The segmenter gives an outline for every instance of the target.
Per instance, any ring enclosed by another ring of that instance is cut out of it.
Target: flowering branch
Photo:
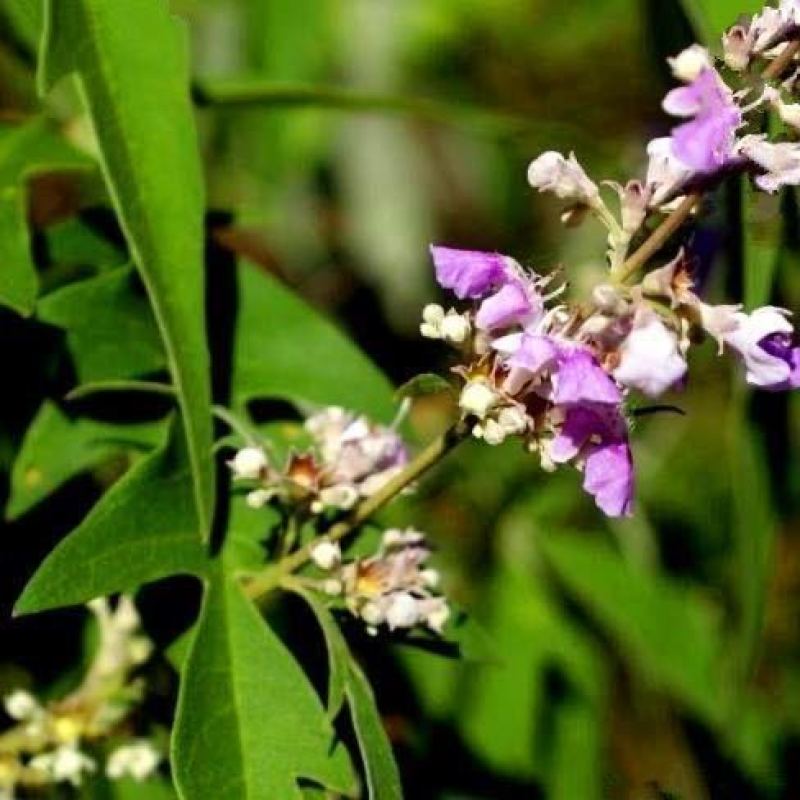
[[[248,576],[244,586],[248,597],[258,600],[283,583],[285,578],[311,560],[315,548],[324,542],[337,542],[352,533],[437,463],[467,437],[469,431],[463,423],[459,422],[437,437],[400,471],[390,479],[376,492],[359,503],[346,518],[334,524],[325,533],[253,576]]]

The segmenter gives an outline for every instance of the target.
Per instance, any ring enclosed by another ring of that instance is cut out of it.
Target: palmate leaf
[[[45,18],[39,69],[40,88],[44,92],[65,75],[74,74],[97,136],[102,170],[135,263],[143,277],[164,344],[182,412],[200,529],[208,532],[214,503],[213,463],[210,457],[212,430],[210,408],[209,357],[205,339],[203,249],[203,187],[196,135],[188,89],[187,45],[183,29],[162,0],[131,0],[122,4],[105,0],[45,0]]]
[[[174,574],[204,574],[207,564],[207,556],[198,536],[199,525],[194,505],[191,476],[180,426],[173,420],[166,443],[136,465],[105,494],[81,524],[49,554],[26,586],[15,607],[15,613],[23,614],[82,603],[99,596],[137,589],[141,584]]]
[[[46,296],[39,303],[38,316],[41,320],[63,328],[66,332],[68,345],[79,381],[83,383],[138,376],[157,371],[165,366],[164,351],[145,296],[140,290],[136,274],[131,268],[123,267],[80,282],[73,283]]]
[[[0,302],[25,316],[32,312],[37,296],[39,283],[30,249],[30,241],[27,218],[25,182],[27,178],[48,172],[92,168],[91,160],[70,146],[44,120],[36,119],[19,126],[0,125]]]
[[[243,594],[235,579],[224,574],[219,564],[210,576],[198,627],[183,671],[172,750],[174,776],[182,800],[206,800],[213,797],[228,800],[286,800],[303,797],[297,780],[311,780],[350,797],[355,791],[355,779],[345,748],[336,742],[333,729],[318,698],[298,664]]]
[[[56,404],[46,401],[30,424],[12,470],[10,495],[5,516],[11,520],[19,517],[75,476],[100,466],[116,455],[131,451],[154,448],[163,437],[163,424],[159,422],[113,424],[86,419],[69,417]]]
[[[240,304],[235,346],[233,388],[237,403],[242,404],[256,397],[278,397],[311,404],[337,404],[368,414],[377,420],[388,421],[394,408],[391,386],[379,369],[336,327],[273,277],[247,264],[240,265],[239,286]]]

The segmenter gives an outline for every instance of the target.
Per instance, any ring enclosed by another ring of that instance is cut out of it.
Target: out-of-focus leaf
[[[424,373],[414,377],[399,387],[396,391],[396,396],[400,398],[411,398],[433,394],[446,393],[451,393],[455,390],[450,383],[439,375],[431,373]]]
[[[402,800],[403,795],[401,781],[390,743],[382,723],[370,684],[358,664],[351,658],[348,665],[348,676],[345,689],[365,769],[370,800]]]
[[[101,465],[114,456],[129,451],[148,449],[156,446],[163,436],[163,424],[158,422],[111,424],[80,418],[70,418],[57,405],[46,401],[28,428],[12,470],[10,495],[6,511],[7,518],[14,519],[22,515],[73,477]]]
[[[211,797],[229,800],[260,800],[302,797],[296,781],[301,778],[310,779],[345,795],[353,794],[355,778],[345,749],[335,742],[335,734],[320,702],[299,665],[244,596],[236,582],[215,569],[207,588],[200,620],[183,673],[173,743],[172,758],[175,778],[182,800],[204,800]]]
[[[142,781],[138,781],[132,778],[123,778],[110,781],[110,795],[109,800],[176,800],[177,796],[175,790],[168,781],[158,778],[152,778]],[[91,800],[100,800],[94,795]]]
[[[392,390],[384,375],[344,334],[272,277],[244,264],[240,270],[240,304],[235,347],[233,388],[239,404],[258,397],[279,397],[305,403],[343,406],[367,413],[379,420],[391,418],[393,407]]]
[[[602,733],[603,729],[597,707],[582,698],[568,697],[556,710],[552,763],[548,772],[548,797],[552,800],[602,800],[602,764],[600,756],[602,749]]]
[[[49,226],[44,232],[48,260],[59,267],[85,268],[87,276],[95,271],[122,267],[126,265],[127,255],[124,250],[92,228],[87,222],[75,217]]]
[[[38,307],[38,316],[44,321],[63,328],[65,332],[80,383],[138,376],[157,371],[165,366],[165,357],[161,341],[145,295],[140,288],[134,269],[125,267],[87,280],[71,284],[43,298]]]
[[[105,494],[80,525],[50,553],[26,586],[15,607],[16,613],[21,614],[81,603],[96,597],[136,589],[143,583],[174,574],[203,574],[208,559],[198,537],[198,523],[193,498],[191,475],[179,426],[174,422],[164,445],[136,465]]]
[[[194,122],[189,96],[187,47],[183,28],[161,0],[140,0],[123,4],[94,0],[46,0],[44,30],[39,67],[39,83],[43,92],[67,74],[75,74],[96,133],[103,171],[133,258],[142,275],[163,340],[182,413],[201,532],[209,531],[214,503],[213,461],[210,457],[212,434],[210,403],[209,358],[205,339],[203,241],[203,186]]]
[[[562,535],[544,539],[541,543],[542,550],[561,581],[619,643],[631,662],[643,676],[672,693],[706,721],[717,724],[725,715],[725,695],[717,671],[721,658],[720,634],[709,608],[701,603],[688,589],[665,579],[635,570],[605,544],[593,538]]]
[[[748,180],[742,180],[744,217],[742,229],[743,239],[743,268],[744,302],[746,308],[751,309],[768,304],[773,284],[781,256],[781,247],[784,231],[780,209],[780,197],[768,195],[755,189]]]
[[[85,169],[92,167],[91,160],[71,147],[43,120],[36,119],[23,125],[16,126],[0,125],[0,266],[0,302],[22,314],[29,314],[33,309],[38,291],[38,278],[30,250],[25,189],[24,183],[26,179],[35,175],[60,170]]]

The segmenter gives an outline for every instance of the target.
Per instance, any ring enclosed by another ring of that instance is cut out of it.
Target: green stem
[[[246,595],[258,601],[283,583],[287,577],[310,560],[313,549],[322,541],[338,541],[354,531],[407,487],[443,458],[467,436],[468,430],[464,422],[459,422],[434,440],[425,448],[400,472],[385,484],[378,492],[362,501],[346,518],[335,524],[323,534],[274,564],[269,565],[262,571],[247,578],[245,584]]]

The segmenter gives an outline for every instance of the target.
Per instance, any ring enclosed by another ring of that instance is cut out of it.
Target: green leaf
[[[355,780],[345,748],[335,742],[333,729],[315,692],[298,664],[243,594],[238,584],[216,569],[207,587],[200,622],[183,672],[176,719],[172,755],[175,780],[182,800],[221,798],[231,800],[280,800],[303,797],[297,784],[299,778],[313,780],[337,792],[352,796]]]
[[[383,374],[343,333],[270,275],[245,264],[240,267],[240,306],[235,348],[233,386],[237,402],[241,404],[258,397],[279,397],[298,402],[325,405],[339,405],[369,414],[380,421],[392,417],[394,405],[391,387]]]
[[[369,797],[373,800],[395,800],[402,797],[401,781],[390,743],[380,717],[372,690],[366,677],[352,655],[337,623],[330,612],[314,593],[298,587],[292,587],[312,609],[322,629],[328,651],[329,663],[328,712],[331,720],[337,715],[346,696],[360,748],[368,783]]]
[[[712,723],[719,722],[725,714],[724,696],[718,673],[721,653],[719,630],[709,608],[686,588],[663,578],[638,571],[625,562],[605,544],[594,538],[563,535],[545,539],[540,543],[543,552],[563,583],[615,639],[642,676],[672,693],[703,718]]]
[[[143,583],[175,574],[204,574],[207,562],[205,552],[199,540],[191,477],[182,437],[178,434],[179,424],[172,422],[166,443],[135,466],[104,495],[80,525],[50,553],[26,586],[15,607],[15,613],[22,614],[82,603],[99,596],[136,589]]]
[[[52,402],[46,401],[29,426],[12,470],[10,495],[6,511],[7,519],[18,518],[73,477],[102,465],[114,457],[129,452],[155,447],[163,436],[163,424],[159,422],[131,423],[125,425],[105,423],[83,418],[71,418]]]
[[[39,286],[35,265],[30,251],[25,184],[26,179],[35,175],[60,170],[85,169],[91,167],[92,161],[70,146],[40,118],[19,126],[0,126],[0,266],[0,302],[23,315],[31,314],[35,303]]]
[[[335,719],[344,704],[345,696],[345,685],[348,675],[348,665],[351,658],[350,651],[338,625],[332,614],[314,592],[293,586],[292,590],[299,594],[311,608],[321,628],[325,641],[328,654],[328,684],[327,711],[331,720]]]
[[[346,694],[366,773],[370,800],[402,800],[403,795],[400,777],[389,740],[381,720],[372,690],[366,677],[356,662],[350,658],[346,687]]]
[[[154,372],[166,366],[162,344],[145,295],[140,288],[138,278],[132,268],[124,267],[86,280],[71,284],[43,298],[39,303],[38,316],[44,321],[65,329],[69,347],[80,383],[132,377]]]
[[[723,32],[732,26],[741,15],[754,13],[761,10],[764,4],[761,0],[682,0],[685,10],[699,36],[704,44],[717,52],[720,48],[720,42]]]
[[[451,383],[446,380],[439,375],[432,373],[423,373],[415,376],[399,387],[396,391],[396,396],[401,399],[407,397],[411,398],[433,394],[448,393],[454,393],[454,388]]]
[[[133,258],[142,275],[162,337],[182,413],[201,532],[209,532],[214,503],[213,463],[210,454],[212,435],[208,352],[205,337],[203,251],[203,184],[189,91],[186,33],[162,0],[133,0],[124,4],[99,0],[46,0],[39,77],[42,92],[66,75],[74,73],[97,136],[102,169]]]
[[[773,284],[780,260],[784,229],[780,209],[781,198],[758,191],[751,184],[749,180],[742,179],[744,217],[742,221],[744,302],[747,309],[752,309],[767,304],[770,299]]]

